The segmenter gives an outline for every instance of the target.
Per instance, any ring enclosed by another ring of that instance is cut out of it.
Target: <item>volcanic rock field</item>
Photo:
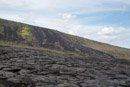
[[[112,58],[107,58],[91,57],[83,57],[69,56],[71,57],[53,55],[53,56],[41,51],[29,49],[27,48],[20,48],[5,46],[0,46],[0,87],[130,87],[130,64],[127,60]]]

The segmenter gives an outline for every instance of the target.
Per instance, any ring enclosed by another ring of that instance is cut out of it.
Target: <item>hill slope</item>
[[[38,27],[16,22],[0,19],[0,40],[2,44],[4,41],[4,44],[8,42],[8,43],[10,42],[14,44],[23,44],[28,46],[39,47],[54,49],[59,50],[65,51],[63,50],[72,51],[78,53],[84,54],[89,56],[89,55],[93,56],[104,57],[109,56],[109,57],[113,56],[117,58],[119,58],[130,59],[130,50],[128,49],[118,47],[102,43],[98,42],[83,38],[76,36],[71,35],[63,33],[58,31],[45,28]]]

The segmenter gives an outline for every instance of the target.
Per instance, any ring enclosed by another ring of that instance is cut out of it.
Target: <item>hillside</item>
[[[83,38],[76,36],[70,35],[66,35],[67,39],[72,41],[73,42],[79,42],[77,43],[82,44],[82,46],[88,47],[101,51],[112,55],[116,58],[126,59],[130,60],[130,49],[120,47],[111,45],[109,44],[99,42],[91,40],[84,38]]]
[[[83,38],[80,37],[67,34],[54,30],[40,27],[29,25],[21,23],[11,21],[0,19],[0,38],[1,44],[20,44],[35,47],[40,47],[59,50],[65,51],[63,50],[72,51],[78,53],[84,54],[86,55],[101,56],[106,55],[110,56],[114,56],[116,58],[130,59],[130,50],[128,49],[118,47],[110,45],[103,43],[98,42]]]

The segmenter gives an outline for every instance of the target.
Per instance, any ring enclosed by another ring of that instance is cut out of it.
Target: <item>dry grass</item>
[[[18,43],[10,42],[0,41],[0,46],[8,46],[18,48],[22,49],[20,48],[24,49],[22,48],[29,49],[39,51],[40,51],[52,56],[58,56],[61,57],[59,56],[66,57],[79,57],[83,56],[79,54],[71,51],[67,51],[57,50],[47,48],[39,47],[35,47],[29,46],[25,44]]]
[[[101,51],[112,55],[117,58],[126,59],[130,60],[130,49],[123,48],[111,45],[103,43],[102,43],[95,41],[87,39],[72,35],[67,34],[63,34],[63,38],[64,37],[68,40],[72,42],[75,42],[81,44],[86,47],[88,47]]]

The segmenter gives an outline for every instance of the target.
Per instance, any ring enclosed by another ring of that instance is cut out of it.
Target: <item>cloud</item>
[[[68,13],[65,13],[61,14],[61,15],[63,19],[63,20],[68,21],[76,16],[73,15]]]
[[[82,13],[101,12],[99,11],[121,11],[125,9],[130,5],[130,1],[126,0],[95,0],[97,1],[93,0],[10,0],[12,1],[4,0],[0,0],[0,7],[7,8],[7,7],[14,9],[25,10],[39,11],[54,12],[66,12],[64,11],[72,12],[76,14],[76,13],[79,14],[79,12]],[[124,9],[124,5],[126,6]],[[118,3],[120,4],[117,4]]]
[[[105,36],[112,36],[119,32],[119,28],[118,30],[116,30],[112,27],[106,27],[102,29],[101,30],[101,31],[97,33]]]

